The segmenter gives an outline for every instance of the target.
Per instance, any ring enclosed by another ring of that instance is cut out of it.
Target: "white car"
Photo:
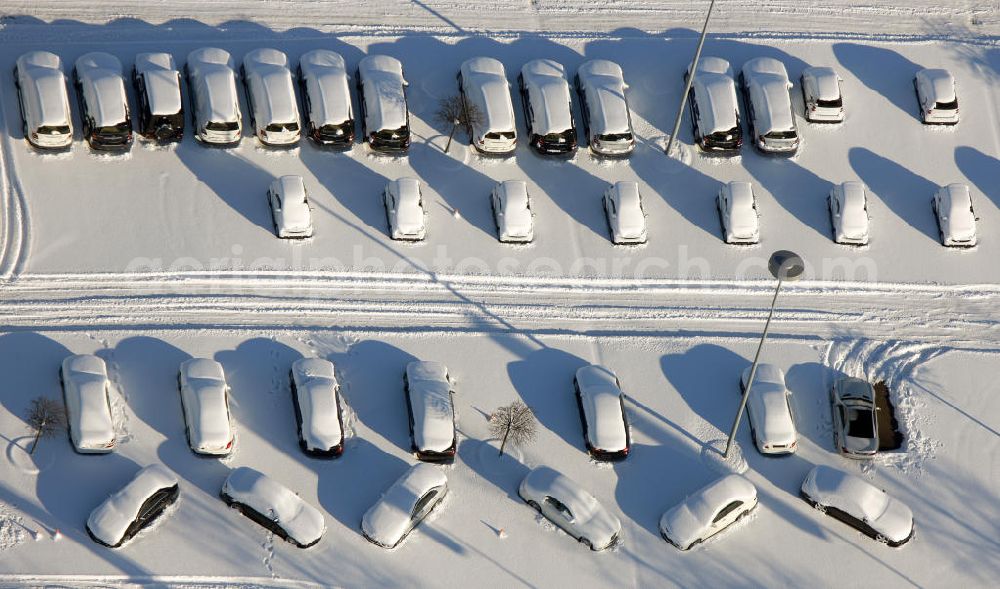
[[[92,52],[83,55],[76,60],[74,70],[74,78],[79,100],[84,137],[92,149],[99,150],[126,151],[132,146],[132,124],[124,82],[121,62],[113,55],[102,52]]]
[[[87,532],[93,540],[108,547],[117,548],[148,526],[161,515],[179,497],[179,489],[177,477],[163,466],[155,464],[142,468],[127,485],[109,497],[90,513],[86,526]]]
[[[73,128],[66,81],[61,60],[57,55],[44,51],[32,51],[19,56],[14,69],[14,78],[22,120],[22,130],[28,143],[34,147],[42,149],[61,149],[70,147],[73,139]]]
[[[822,465],[813,468],[802,483],[800,494],[804,500],[824,513],[853,527],[868,536],[894,547],[900,546],[912,538],[914,529],[912,512],[906,505],[859,477]]]
[[[422,361],[414,361],[407,365],[404,375],[404,387],[407,405],[412,448],[417,459],[430,462],[450,462],[454,460],[457,442],[454,407],[452,397],[454,391],[446,366],[440,362]]]
[[[871,384],[863,379],[851,377],[842,377],[835,381],[830,393],[832,409],[834,440],[835,446],[841,454],[849,458],[866,459],[873,458],[878,451],[879,445],[875,392]]]
[[[604,366],[588,365],[577,369],[574,379],[574,385],[587,451],[594,459],[604,461],[624,460],[630,451],[630,433],[624,405],[624,396],[618,379],[614,372]]]
[[[185,431],[190,449],[199,454],[224,456],[231,452],[234,444],[234,438],[228,400],[228,388],[222,365],[210,359],[196,358],[185,361],[180,365],[179,378],[179,387],[185,421]]]
[[[301,176],[295,175],[284,175],[273,181],[268,190],[267,195],[272,215],[272,221],[276,235],[280,238],[307,238],[313,236],[313,227],[308,196]]]
[[[703,57],[699,61],[689,96],[693,135],[696,143],[703,151],[727,154],[738,154],[742,145],[742,129],[733,71],[728,61],[717,57]],[[690,75],[690,65],[685,74],[685,82]]]
[[[791,155],[796,153],[800,142],[790,98],[789,91],[793,86],[782,63],[774,58],[761,57],[752,59],[745,63],[740,74],[740,80],[743,91],[754,145],[763,153]]]
[[[491,155],[508,155],[515,150],[517,137],[514,112],[509,86],[503,64],[496,59],[485,57],[476,57],[462,63],[458,77],[460,91],[466,108],[475,108],[481,116],[472,120],[469,130],[473,146],[481,153]]]
[[[622,529],[620,520],[601,505],[596,498],[582,488],[579,484],[551,468],[543,466],[534,469],[524,478],[518,489],[519,496],[530,506],[574,538],[596,552],[606,549],[617,543]]]
[[[364,537],[373,543],[386,548],[394,548],[439,504],[448,492],[448,480],[440,468],[427,464],[416,464],[409,469],[389,487],[377,502],[364,514],[361,527]]]
[[[242,120],[236,83],[235,64],[230,54],[222,49],[208,47],[190,51],[185,67],[192,107],[195,138],[205,143],[216,145],[235,145],[240,142],[242,131]]]
[[[791,394],[786,387],[784,373],[777,366],[762,363],[758,365],[746,407],[752,436],[755,445],[762,454],[793,454],[797,448],[797,433],[790,403]],[[752,367],[748,367],[742,374],[740,382],[741,390],[745,395]]]
[[[755,244],[759,242],[759,215],[756,198],[751,183],[742,181],[734,181],[722,186],[717,196],[717,208],[719,212],[723,233],[724,241],[729,244]]]
[[[344,447],[344,429],[340,398],[339,387],[333,363],[326,360],[314,358],[298,359],[291,366],[291,386],[298,432],[299,445],[307,455],[333,459],[342,455]]]
[[[604,156],[628,156],[634,151],[635,141],[629,108],[625,94],[627,88],[621,68],[618,64],[605,60],[590,60],[581,65],[578,69],[576,77],[576,87],[580,97],[586,135],[589,146],[593,153]]]
[[[317,49],[302,55],[299,61],[299,77],[307,121],[308,137],[320,145],[347,148],[353,144],[355,136],[355,127],[348,76],[344,59],[340,54],[329,50]]]
[[[91,355],[74,355],[67,357],[61,364],[60,375],[70,436],[75,451],[79,453],[109,453],[115,448],[116,438],[110,405],[109,392],[110,385],[105,364],[101,358]]]
[[[416,241],[423,240],[426,234],[425,219],[425,213],[419,181],[413,178],[405,177],[389,182],[383,192],[383,199],[391,238],[395,240],[405,240]]]
[[[977,237],[976,224],[978,220],[974,211],[968,186],[960,183],[953,183],[942,187],[935,193],[932,203],[938,225],[941,243],[946,246],[971,247],[977,245]]]
[[[860,245],[867,245],[869,241],[869,228],[870,222],[867,204],[867,189],[863,183],[856,181],[849,181],[833,187],[828,197],[828,205],[833,231],[834,241],[841,244]]]
[[[603,196],[603,204],[612,242],[616,244],[642,244],[647,242],[646,216],[642,206],[641,197],[637,183],[632,181],[618,181],[607,189]]]
[[[843,80],[832,67],[810,67],[803,70],[800,81],[804,104],[804,115],[807,122],[826,123],[836,123],[843,122],[845,117],[841,84]]]
[[[397,59],[383,55],[372,55],[364,58],[359,62],[356,78],[361,105],[362,128],[364,136],[371,149],[378,152],[397,153],[404,153],[408,150],[410,143],[409,115],[405,90],[407,83],[404,77],[402,65]]]
[[[942,69],[922,69],[915,74],[914,84],[921,113],[921,119],[924,124],[956,125],[959,121],[959,110],[955,80],[949,71]]]
[[[495,222],[497,228],[499,242],[509,242],[526,243],[533,241],[533,220],[534,214],[531,208],[531,200],[528,193],[526,182],[521,180],[507,180],[496,185],[491,193],[491,205]]]
[[[262,144],[274,146],[288,146],[297,144],[301,136],[300,119],[293,81],[287,57],[283,52],[268,48],[260,48],[248,52],[244,57],[241,71],[246,90],[251,122],[255,129],[255,133]]]
[[[687,550],[719,533],[751,512],[758,504],[756,487],[745,478],[736,474],[730,474],[715,481],[690,495],[686,499],[663,514],[659,523],[660,535],[671,544],[682,550]]]
[[[226,479],[220,492],[220,496],[227,505],[236,509],[253,521],[264,527],[276,535],[300,548],[307,548],[319,542],[325,531],[325,521],[320,511],[305,501],[296,493],[269,477],[260,472],[247,467],[240,467],[233,470]]]
[[[168,53],[141,53],[136,55],[131,77],[136,91],[139,109],[139,134],[145,138],[161,142],[179,141],[183,138],[184,128],[184,116],[180,77],[172,55]]]
[[[522,67],[519,77],[519,83],[530,145],[538,154],[573,154],[577,148],[577,133],[572,110],[572,102],[569,84],[563,65],[551,59],[536,59],[527,63]]]

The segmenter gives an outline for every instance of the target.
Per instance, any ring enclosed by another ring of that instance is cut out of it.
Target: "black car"
[[[411,140],[410,136],[409,115],[405,90],[406,83],[404,79],[400,62],[394,58],[383,55],[371,55],[361,60],[356,72],[356,80],[361,107],[362,132],[371,149],[378,152],[402,154],[408,151]]]
[[[144,53],[136,56],[136,62],[132,72],[132,79],[138,100],[139,112],[139,134],[147,139],[163,143],[181,141],[184,133],[184,115],[182,99],[180,74],[175,67],[172,55],[165,53]]]
[[[77,59],[74,69],[73,76],[80,107],[84,137],[92,149],[107,151],[128,151],[132,144],[132,123],[122,75],[121,63],[117,58],[107,53],[93,52],[84,55]]]
[[[572,110],[571,90],[562,64],[549,59],[540,59],[529,62],[523,66],[518,78],[519,87],[528,131],[529,143],[539,155],[565,155],[575,153],[578,147],[577,132]],[[535,129],[537,119],[546,122],[550,129]]]
[[[89,536],[96,542],[115,549],[133,537],[164,513],[167,508],[176,501],[179,495],[179,488],[177,478],[163,466],[154,464],[144,468],[123,488],[108,498],[92,512],[88,519],[86,528]]]

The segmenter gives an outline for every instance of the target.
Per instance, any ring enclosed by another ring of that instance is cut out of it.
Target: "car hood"
[[[118,543],[137,516],[142,504],[158,490],[178,485],[176,477],[160,465],[150,465],[142,470],[123,488],[108,498],[89,515],[87,526],[91,533],[107,544],[114,545]]]
[[[885,512],[873,521],[869,522],[872,527],[890,541],[895,542],[900,542],[908,538],[912,531],[913,521],[911,509],[899,501],[890,496]]]
[[[681,503],[663,514],[660,521],[660,529],[665,534],[679,547],[686,548],[701,537],[704,526],[686,503]]]
[[[844,436],[844,444],[849,451],[856,453],[875,453],[878,449],[878,440],[875,438],[861,438],[849,436]]]
[[[760,386],[751,390],[752,397],[750,401],[753,405],[752,409],[755,420],[755,427],[759,428],[758,437],[763,441],[773,444],[789,444],[795,441],[796,433],[793,421],[789,412],[786,394],[783,389]]]
[[[521,206],[508,206],[504,213],[505,228],[508,233],[514,235],[526,235],[531,232],[532,226],[532,219],[531,212],[527,209]]]
[[[302,200],[295,200],[285,201],[283,211],[283,223],[287,229],[307,229],[311,224],[311,215],[308,203]]]
[[[868,218],[864,210],[846,209],[842,215],[841,220],[841,231],[846,237],[853,238],[862,238],[868,234]]]

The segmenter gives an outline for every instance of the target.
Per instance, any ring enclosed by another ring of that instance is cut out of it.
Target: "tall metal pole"
[[[685,87],[675,121],[674,127],[665,150],[666,155],[670,156],[673,145],[679,132],[687,99],[706,37],[709,22],[715,2],[715,0],[711,0],[697,47],[687,78]]]
[[[749,377],[736,417],[729,436],[725,452],[725,458],[729,457],[730,451],[749,397],[754,380],[761,352],[769,331],[769,327],[775,308],[776,302],[782,283],[780,277],[771,302],[770,309],[760,341],[754,358]]]

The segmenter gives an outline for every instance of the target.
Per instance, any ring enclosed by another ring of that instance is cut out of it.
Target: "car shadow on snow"
[[[939,241],[939,233],[931,202],[938,186],[934,183],[893,161],[862,147],[852,147],[848,154],[850,164],[859,177],[881,201],[902,220],[934,242]]]
[[[587,360],[565,351],[552,348],[544,348],[528,354],[521,359],[508,364],[507,371],[512,385],[525,404],[531,408],[542,429],[555,434],[571,447],[585,451],[585,447],[579,410],[575,395],[573,381],[576,369],[589,364]]]
[[[880,94],[890,103],[919,120],[919,108],[913,84],[914,75],[924,66],[915,63],[893,50],[875,45],[866,45],[850,42],[833,43],[832,49],[836,59],[865,85]]]
[[[364,236],[374,241],[384,243],[388,238],[388,231],[385,210],[382,198],[382,192],[389,179],[355,160],[356,154],[336,153],[327,153],[310,145],[303,145],[300,151],[300,157],[302,162],[322,185],[344,209],[345,213],[330,208],[318,197],[316,190],[310,190],[311,206],[319,208],[328,209],[329,213],[338,217],[346,224],[353,227]],[[354,152],[361,152],[368,148],[363,145],[355,145]],[[363,225],[359,225],[349,217],[355,216]]]
[[[986,154],[978,149],[967,146],[962,146],[955,149],[955,162],[959,169],[975,187],[991,200],[995,206],[1000,207],[1000,181],[1000,159]],[[973,196],[973,205],[977,207],[974,196]]]

